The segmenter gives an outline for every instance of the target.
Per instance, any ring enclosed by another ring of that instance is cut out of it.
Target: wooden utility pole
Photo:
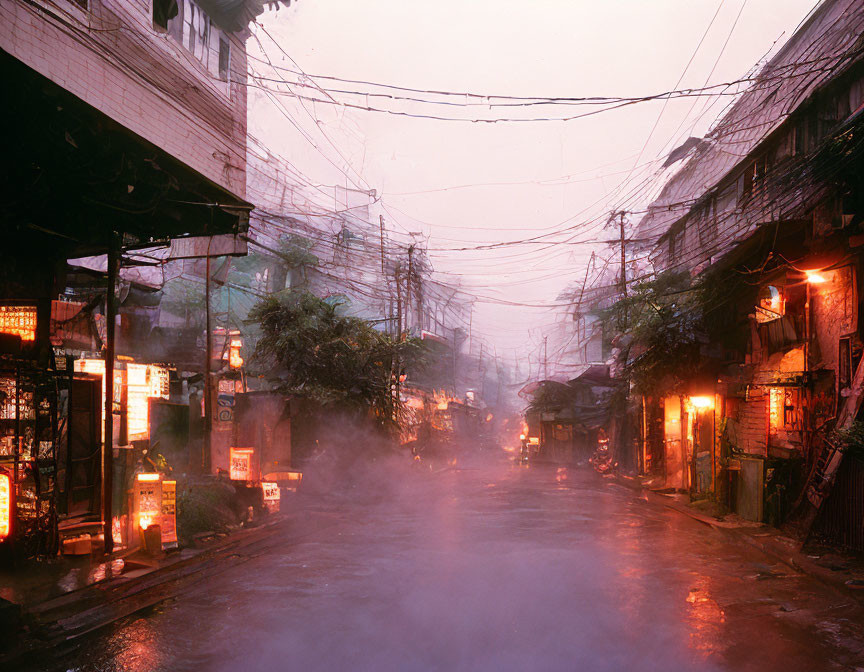
[[[411,299],[412,291],[413,267],[413,257],[415,245],[411,244],[408,249],[408,263],[406,287],[406,299],[405,303],[406,325],[406,332],[410,330]]]
[[[205,344],[204,385],[204,420],[201,468],[203,473],[209,473],[212,447],[212,407],[213,397],[211,368],[212,364],[212,336],[210,290],[211,278],[211,266],[210,245],[213,241],[211,236],[208,246],[205,264],[205,327],[206,331]]]
[[[595,263],[595,252],[592,251],[590,258],[586,267],[585,277],[583,278],[583,282],[581,287],[580,292],[579,298],[577,304],[577,309],[581,308],[582,302],[584,298],[584,294],[586,287],[588,278],[592,267]]]
[[[104,552],[110,555],[113,551],[113,392],[115,349],[115,327],[117,310],[116,297],[116,285],[120,262],[120,234],[112,231],[110,235],[107,258],[106,325],[106,338],[104,346],[104,360],[105,366],[104,381],[104,437],[102,463],[102,496]]]
[[[625,211],[611,212],[607,226],[612,225],[617,216],[618,220],[619,238],[616,242],[620,244],[620,270],[619,285],[620,301],[627,298],[626,255],[626,245],[628,241],[625,236]],[[628,312],[625,304],[620,315],[618,328],[622,332],[626,331],[628,320]]]
[[[386,275],[385,262],[385,227],[383,215],[379,215],[380,231],[380,248],[381,266],[382,278]]]
[[[543,364],[544,380],[548,380],[548,336],[544,336],[543,351]]]
[[[627,298],[626,269],[626,243],[624,225],[625,211],[619,212],[620,252],[621,261],[620,290],[623,298]]]
[[[382,281],[385,285],[387,290],[383,312],[387,319],[385,323],[387,333],[394,333],[398,330],[394,328],[392,323],[393,317],[393,300],[387,277],[386,270],[385,237],[385,224],[383,215],[379,215],[380,233],[380,254]]]
[[[472,349],[472,342],[473,312],[473,304],[472,302],[469,317],[468,340],[468,356],[470,360]]]
[[[494,348],[494,353],[496,368],[496,373],[497,387],[496,394],[496,409],[501,403],[501,368],[498,357],[497,352],[497,348]]]
[[[396,333],[397,340],[401,341],[402,331],[403,333],[402,310],[402,297],[400,277],[400,266],[397,260],[394,270],[394,274],[396,290],[397,312],[397,335]]]

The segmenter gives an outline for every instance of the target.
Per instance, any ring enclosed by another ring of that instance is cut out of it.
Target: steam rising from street
[[[583,470],[518,468],[495,455],[450,468],[383,458],[342,488],[332,475],[309,473],[310,482],[329,483],[329,496],[317,488],[299,496],[297,513],[286,523],[280,547],[226,573],[223,580],[186,593],[151,617],[134,618],[79,648],[77,670],[317,670],[663,670],[782,670],[792,655],[801,669],[822,670],[853,659],[856,610],[835,605],[783,569],[765,566],[763,558],[731,545],[696,521],[647,503],[628,489]],[[820,627],[809,633],[799,608],[816,609]],[[822,641],[818,633],[831,631],[833,639]]]

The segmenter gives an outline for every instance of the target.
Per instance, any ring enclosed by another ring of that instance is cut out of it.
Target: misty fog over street
[[[5,0],[0,3],[0,58],[5,86],[0,265],[0,672],[864,672],[864,0],[441,0]]]
[[[844,597],[704,525],[588,470],[545,467],[517,468],[509,462],[491,461],[460,470],[380,469],[345,494],[305,496],[285,522],[283,539],[263,555],[193,587],[157,610],[122,621],[41,665],[68,670],[475,670],[849,670],[863,657],[864,611]]]

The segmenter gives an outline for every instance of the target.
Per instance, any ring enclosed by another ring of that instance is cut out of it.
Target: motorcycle
[[[597,472],[601,474],[610,474],[619,464],[613,460],[609,446],[609,440],[601,428],[598,438],[598,445],[589,461]]]

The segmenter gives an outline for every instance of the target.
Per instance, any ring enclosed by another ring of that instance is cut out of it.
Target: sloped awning
[[[526,384],[518,391],[518,395],[523,398],[530,396],[537,392],[540,388],[546,386],[544,385],[556,386],[563,389],[568,389],[569,387],[566,383],[566,381],[561,381],[549,379],[545,379],[543,380],[533,381]]]
[[[6,166],[12,178],[0,185],[6,207],[4,214],[6,244],[11,248],[37,250],[43,256],[71,258],[106,254],[114,231],[123,233],[123,247],[165,244],[171,239],[191,236],[238,235],[246,231],[252,204],[127,128],[8,54],[0,54],[0,60],[9,89],[16,91],[20,104],[4,106],[2,117],[5,127],[16,130],[8,136]]]
[[[195,0],[201,7],[219,27],[230,32],[241,32],[264,11],[265,6],[276,6],[283,5],[288,8],[293,0]]]
[[[610,367],[607,365],[591,365],[577,377],[569,381],[571,383],[586,383],[592,385],[614,385],[613,381],[610,376]]]

